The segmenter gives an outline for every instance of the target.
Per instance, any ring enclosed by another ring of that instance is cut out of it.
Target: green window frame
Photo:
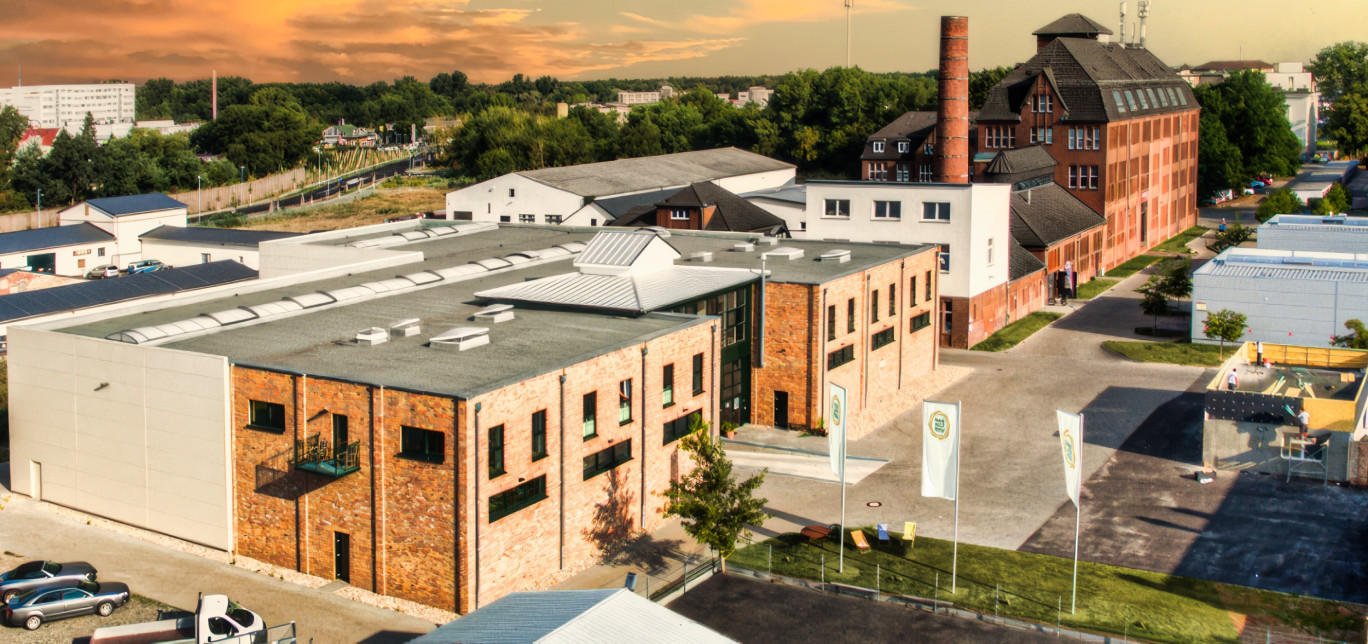
[[[879,307],[880,298],[879,289],[874,289],[871,293],[870,309],[871,315],[871,322],[877,322],[879,318],[880,305]]]
[[[631,438],[584,457],[583,462],[583,480],[588,480],[598,475],[613,469],[631,460]]]
[[[692,360],[693,374],[693,394],[698,395],[704,393],[704,353],[699,353],[694,355]]]
[[[401,450],[399,455],[406,458],[441,464],[444,460],[444,449],[445,435],[441,432],[408,426],[401,426]]]
[[[855,320],[856,312],[855,299],[853,298],[848,299],[847,314],[847,333],[853,333],[856,329],[856,324]]]
[[[662,445],[667,445],[677,440],[690,433],[691,429],[696,421],[701,421],[702,415],[700,410],[665,423],[663,427],[663,438]]]
[[[895,337],[895,331],[894,327],[890,327],[874,334],[871,339],[872,350],[877,350],[892,343]]]
[[[505,473],[504,458],[504,427],[502,424],[488,428],[488,475],[491,480]]]
[[[544,409],[533,413],[531,417],[531,460],[535,462],[548,456],[546,439],[547,423],[547,411]]]
[[[672,362],[671,364],[664,365],[662,372],[662,407],[667,408],[674,405],[674,366]]]
[[[532,505],[546,498],[546,476],[543,475],[500,493],[491,495],[489,499],[489,522],[491,523]]]
[[[597,437],[596,421],[597,401],[596,392],[591,392],[583,395],[583,437],[585,441]]]
[[[832,305],[828,305],[827,312],[827,340],[832,342],[836,337],[836,308],[834,304]]]
[[[917,282],[917,278],[914,274],[910,279],[908,293],[909,308],[915,307],[916,303]]]
[[[933,297],[932,290],[933,290],[932,275],[932,271],[925,271],[925,292],[923,301],[931,301]]]
[[[890,283],[888,289],[888,315],[892,316],[896,315],[896,284]]]
[[[283,433],[286,429],[285,408],[283,404],[253,400],[249,400],[249,418],[247,427],[279,433]]]
[[[911,319],[910,333],[918,331],[931,325],[931,312],[925,312],[916,316]]]
[[[827,369],[832,370],[854,360],[854,349],[853,345],[848,345],[828,353]]]
[[[632,420],[632,404],[633,400],[632,389],[632,379],[627,379],[620,382],[618,391],[619,395],[619,425],[631,424]]]

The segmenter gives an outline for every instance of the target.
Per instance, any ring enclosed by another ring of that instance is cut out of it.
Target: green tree
[[[1013,68],[1002,66],[994,68],[988,68],[970,73],[969,82],[969,105],[971,110],[981,110],[990,92],[1003,79],[1012,72]]]
[[[1368,94],[1346,93],[1336,99],[1328,116],[1324,134],[1335,141],[1340,152],[1352,156],[1358,156],[1368,152]]]
[[[1268,194],[1258,207],[1256,211],[1256,218],[1262,223],[1278,214],[1292,214],[1302,212],[1305,207],[1301,200],[1292,190],[1285,188],[1279,188]]]
[[[767,470],[738,482],[732,475],[732,465],[720,440],[713,438],[707,430],[707,423],[699,422],[693,427],[693,431],[680,440],[680,448],[688,454],[696,465],[692,472],[671,483],[665,494],[667,501],[664,513],[666,517],[679,516],[686,532],[696,540],[713,548],[722,557],[722,568],[725,573],[725,559],[733,554],[737,540],[748,532],[747,525],[761,525],[768,515],[764,510],[767,499],[753,496],[764,480]]]
[[[25,204],[26,200],[11,196],[11,185],[10,181],[12,169],[18,153],[18,145],[23,135],[28,130],[28,120],[12,106],[0,107],[0,211],[6,210],[5,206],[12,202],[16,205]]]
[[[1186,298],[1191,295],[1193,286],[1190,274],[1190,259],[1185,257],[1168,261],[1160,267],[1158,274],[1161,278],[1160,287],[1168,298],[1178,299]]]
[[[1357,349],[1368,349],[1368,329],[1365,329],[1364,323],[1358,319],[1348,319],[1343,326],[1351,332],[1344,335],[1338,335],[1333,337],[1331,344],[1335,346]]]
[[[1244,166],[1241,151],[1227,140],[1224,126],[1216,114],[1205,112],[1200,117],[1198,170],[1197,183],[1198,194],[1203,197],[1213,195],[1222,190],[1239,188],[1244,182]]]
[[[1247,315],[1227,309],[1222,309],[1213,313],[1209,311],[1204,323],[1204,334],[1207,338],[1220,340],[1220,357],[1223,361],[1224,343],[1238,341],[1244,334],[1247,327]]]
[[[1344,94],[1351,93],[1368,94],[1368,43],[1349,41],[1334,44],[1323,49],[1315,56],[1307,67],[1315,76],[1319,90],[1325,97],[1334,101]]]
[[[262,176],[295,167],[311,153],[313,143],[320,138],[323,126],[311,119],[291,93],[280,87],[266,87],[253,94],[248,104],[233,105],[221,110],[219,118],[203,125],[192,134],[191,141],[202,150],[212,153],[224,154],[233,164],[245,167],[249,175]]]
[[[1194,90],[1204,114],[1211,114],[1221,122],[1228,141],[1240,151],[1242,170],[1240,174],[1241,183],[1264,171],[1281,177],[1294,174],[1300,166],[1302,146],[1292,131],[1287,116],[1286,104],[1282,94],[1268,84],[1262,72],[1244,71],[1233,74],[1222,83],[1199,86]],[[1228,153],[1219,149],[1199,149],[1199,166],[1204,156]]]
[[[1136,292],[1142,295],[1140,306],[1143,313],[1153,316],[1153,329],[1157,332],[1157,316],[1162,315],[1167,315],[1169,309],[1168,298],[1162,287],[1162,277],[1152,274],[1143,285],[1137,288]]]
[[[1347,192],[1340,183],[1336,182],[1331,184],[1330,188],[1325,196],[1317,201],[1313,210],[1315,214],[1324,216],[1327,215],[1346,212],[1349,208],[1350,204],[1350,198]]]
[[[1227,227],[1226,231],[1217,233],[1215,241],[1208,245],[1213,252],[1219,253],[1228,248],[1237,246],[1251,238],[1254,233],[1253,229],[1244,227],[1237,223]]]

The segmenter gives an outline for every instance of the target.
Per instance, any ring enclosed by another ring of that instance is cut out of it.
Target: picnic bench
[[[801,535],[813,541],[822,540],[828,538],[833,531],[834,526],[814,525],[808,525],[800,530]]]

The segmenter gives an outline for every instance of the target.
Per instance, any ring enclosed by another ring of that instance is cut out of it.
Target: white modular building
[[[1359,217],[1280,214],[1273,217],[1256,229],[1257,248],[1271,250],[1368,254],[1368,219]]]
[[[1368,322],[1368,254],[1335,253],[1239,248],[1231,248],[1201,266],[1193,274],[1193,311],[1190,336],[1192,341],[1213,344],[1220,341],[1207,338],[1204,329],[1207,315],[1225,309],[1244,314],[1248,328],[1243,340],[1314,346],[1328,346],[1333,336],[1346,333],[1344,322],[1353,318]]]
[[[61,227],[89,223],[113,235],[116,239],[116,245],[107,263],[122,265],[142,259],[142,243],[139,236],[161,226],[178,226],[183,227],[187,225],[187,206],[161,193],[148,194],[87,200],[58,212]]]
[[[99,83],[89,84],[22,86],[0,89],[0,106],[7,105],[13,106],[23,115],[28,118],[32,127],[45,128],[66,128],[70,131],[78,131],[83,124],[86,114],[90,113],[97,124],[133,123],[135,119],[135,102],[136,86],[130,83]]]

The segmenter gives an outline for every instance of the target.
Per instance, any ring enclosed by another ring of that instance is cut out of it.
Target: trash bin
[[[630,591],[635,592],[636,583],[637,579],[637,574],[634,572],[628,572],[626,578],[624,587]]]

